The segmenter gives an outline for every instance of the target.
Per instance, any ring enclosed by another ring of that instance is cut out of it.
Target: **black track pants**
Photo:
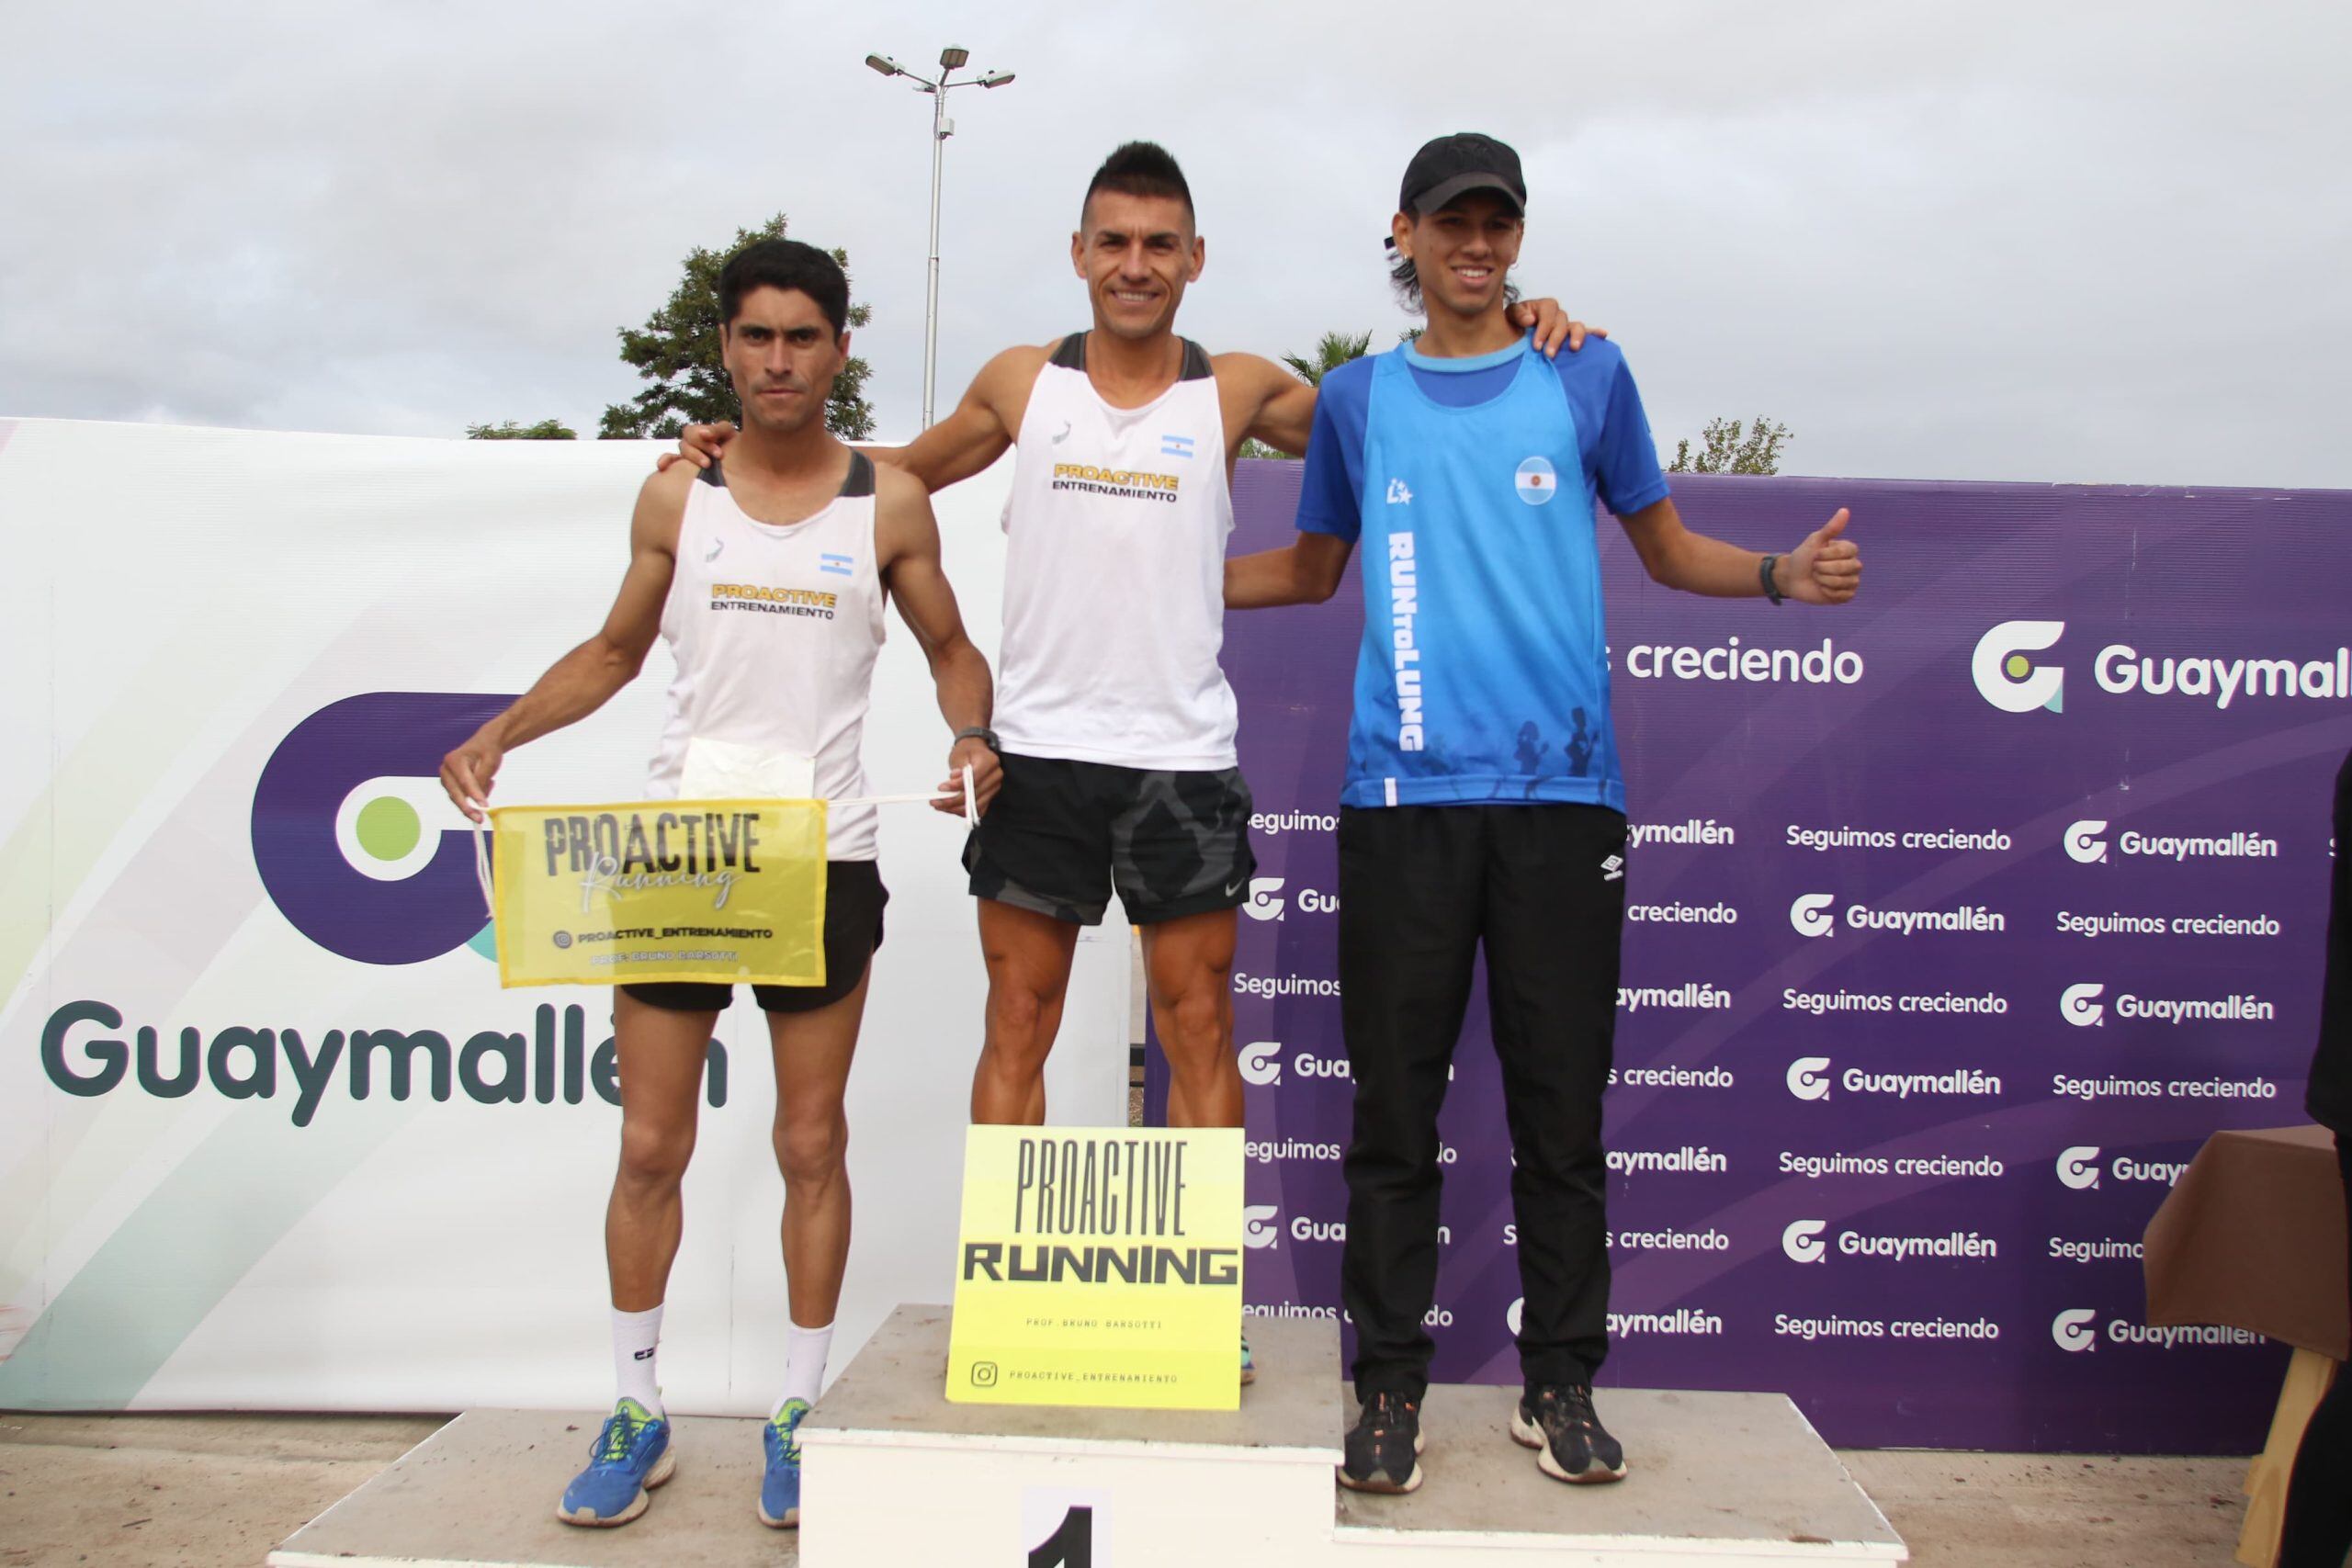
[[[2339,1568],[2352,1551],[2352,1372],[2340,1369],[2334,1382],[2315,1410],[2301,1439],[2292,1472],[2278,1568]],[[2352,1206],[2352,1134],[2336,1133],[2337,1156],[2347,1204]]]
[[[1526,1384],[1589,1382],[1606,1355],[1609,1282],[1600,1098],[1611,1068],[1624,897],[1625,818],[1601,807],[1551,805],[1346,808],[1340,822],[1340,956],[1343,1024],[1354,1089],[1352,1134],[1343,1165],[1350,1193],[1340,1290],[1359,1338],[1353,1377],[1362,1396],[1385,1390],[1420,1399],[1433,1347],[1421,1321],[1434,1303],[1440,1202],[1438,1117],[1482,942],[1514,1167],[1512,1190],[1523,1299],[1519,1343]]]

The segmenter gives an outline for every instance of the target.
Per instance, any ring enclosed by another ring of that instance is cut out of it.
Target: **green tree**
[[[1373,333],[1368,331],[1353,334],[1328,331],[1319,340],[1311,357],[1295,355],[1283,355],[1282,362],[1310,387],[1318,387],[1327,372],[1369,353]],[[1289,456],[1254,440],[1248,440],[1241,450],[1240,457],[1284,460]]]
[[[529,425],[523,425],[511,419],[495,425],[485,423],[467,426],[468,439],[485,440],[577,440],[577,433],[552,417]]]
[[[621,356],[650,385],[633,398],[604,410],[599,438],[674,438],[688,423],[740,422],[740,409],[721,359],[717,281],[727,258],[748,243],[786,235],[787,217],[780,213],[756,230],[739,230],[733,243],[721,252],[696,247],[686,256],[681,284],[640,328],[620,327]],[[843,439],[863,440],[873,435],[876,419],[863,393],[872,367],[863,357],[851,356],[835,381],[826,412],[827,427]],[[870,321],[870,307],[853,302],[846,324],[854,329]],[[830,254],[848,272],[847,254],[837,247]]]
[[[1702,450],[1693,454],[1690,439],[1681,439],[1668,471],[1679,473],[1771,475],[1778,472],[1781,451],[1793,438],[1787,426],[1758,415],[1751,425],[1719,417],[1709,422],[1702,434]]]
[[[1373,333],[1366,331],[1357,335],[1328,331],[1318,342],[1312,359],[1295,355],[1283,355],[1282,362],[1310,386],[1317,386],[1329,371],[1369,353]]]

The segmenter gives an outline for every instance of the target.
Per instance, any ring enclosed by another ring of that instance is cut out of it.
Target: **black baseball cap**
[[[1434,139],[1421,147],[1410,160],[1403,178],[1397,209],[1418,217],[1435,212],[1467,192],[1487,188],[1506,197],[1523,212],[1526,203],[1526,190],[1518,154],[1509,145],[1479,133],[1457,133]]]

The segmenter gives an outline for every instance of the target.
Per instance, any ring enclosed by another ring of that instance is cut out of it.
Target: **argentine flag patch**
[[[1550,502],[1558,488],[1557,477],[1552,463],[1544,457],[1535,456],[1525,459],[1516,470],[1516,487],[1520,499],[1527,504],[1540,506]]]

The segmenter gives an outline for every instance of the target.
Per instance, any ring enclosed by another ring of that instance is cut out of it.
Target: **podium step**
[[[1602,1419],[1625,1446],[1630,1474],[1623,1483],[1570,1487],[1539,1472],[1533,1450],[1517,1446],[1507,1430],[1518,1390],[1487,1386],[1441,1385],[1430,1388],[1423,1407],[1423,1485],[1403,1497],[1338,1492],[1334,1540],[1358,1566],[1390,1561],[1376,1549],[1419,1551],[1428,1562],[1686,1568],[1907,1562],[1901,1539],[1792,1404],[1781,1394],[1601,1389],[1597,1397]]]
[[[586,1529],[559,1522],[553,1512],[567,1483],[582,1466],[605,1413],[479,1410],[464,1413],[289,1538],[265,1559],[270,1568],[632,1568],[657,1562],[668,1568],[772,1568],[798,1562],[795,1531],[767,1529],[754,1516],[763,1462],[759,1420],[681,1416],[673,1423],[679,1462],[673,1479],[653,1492],[648,1511],[623,1528]]]
[[[1331,1474],[1340,1456],[1341,1392],[1337,1323],[1319,1320],[1251,1320],[1249,1327],[1259,1374],[1235,1412],[1165,1411],[952,1404],[944,1396],[950,1317],[946,1307],[903,1305],[883,1325],[804,1423],[803,1562],[814,1568],[858,1568],[880,1562],[1035,1562],[1041,1568],[1098,1561],[1125,1568],[1198,1567],[1207,1553],[1226,1568],[1261,1562],[1292,1563],[1299,1549],[1329,1541]],[[1065,1556],[1035,1550],[1058,1534]]]
[[[949,1313],[942,1306],[900,1306],[853,1360],[802,1427],[806,1506],[801,1531],[769,1531],[753,1517],[762,1454],[758,1420],[677,1417],[678,1472],[639,1519],[616,1529],[582,1529],[554,1519],[553,1504],[583,1461],[602,1414],[475,1410],[457,1418],[268,1554],[273,1568],[611,1568],[655,1562],[676,1568],[855,1568],[913,1562],[1028,1562],[1035,1568],[1408,1568],[1414,1563],[1531,1568],[1766,1568],[1905,1561],[1902,1540],[1783,1395],[1602,1390],[1602,1415],[1626,1444],[1633,1474],[1611,1487],[1569,1487],[1544,1478],[1506,1432],[1512,1390],[1437,1386],[1424,1405],[1424,1486],[1406,1498],[1341,1492],[1332,1482],[1349,1411],[1335,1322],[1313,1319],[1250,1319],[1260,1374],[1236,1412],[1168,1412],[951,1404],[944,1397]]]
[[[1127,1411],[951,1404],[944,1396],[950,1314],[942,1307],[901,1306],[848,1368],[803,1427],[809,1508],[801,1543],[808,1568],[922,1561],[1082,1562],[1037,1549],[1059,1529],[1091,1534],[1093,1559],[1125,1568],[1272,1565],[1286,1568],[1489,1562],[1535,1568],[1732,1568],[1905,1562],[1903,1542],[1790,1401],[1778,1394],[1604,1390],[1604,1416],[1627,1444],[1634,1474],[1613,1487],[1569,1487],[1545,1478],[1507,1432],[1511,1390],[1441,1385],[1425,1404],[1425,1485],[1410,1497],[1374,1497],[1339,1490],[1332,1481],[1350,1410],[1332,1320],[1250,1319],[1260,1375],[1236,1413]]]
[[[1340,1460],[1341,1382],[1337,1323],[1314,1319],[1247,1320],[1259,1377],[1243,1391],[1238,1412],[1179,1411],[951,1403],[944,1396],[951,1314],[944,1305],[902,1304],[885,1321],[804,1423],[804,1443],[824,1447],[978,1444],[1009,1451],[1114,1452],[1141,1444],[1156,1452],[1268,1456],[1334,1466]]]

